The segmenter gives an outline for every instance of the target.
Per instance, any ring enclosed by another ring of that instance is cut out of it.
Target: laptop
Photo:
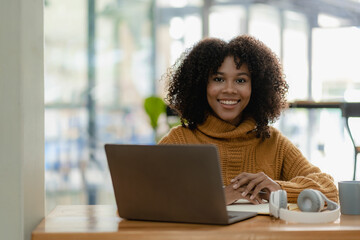
[[[220,168],[218,150],[214,145],[128,145],[106,144],[105,149],[113,185],[119,217],[131,220],[141,220],[175,222],[211,224],[219,224],[223,225],[230,224],[256,216],[256,212],[227,212]]]

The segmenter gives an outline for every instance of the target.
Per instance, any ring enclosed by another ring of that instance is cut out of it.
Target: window
[[[103,147],[104,143],[137,143],[150,144],[154,143],[154,134],[143,108],[143,99],[154,92],[154,56],[151,13],[153,8],[152,1],[119,1],[111,0],[97,1],[92,11],[89,7],[94,1],[62,1],[48,0],[44,9],[45,25],[45,123],[46,200],[47,212],[59,204],[98,204],[113,203],[113,193]],[[95,23],[91,28],[94,34],[87,30],[90,22]],[[93,41],[93,51],[88,50]],[[92,59],[95,65],[91,66]]]
[[[237,5],[217,6],[212,7],[209,17],[209,36],[219,38],[228,41],[234,37],[241,34],[246,32],[246,13],[244,7]]]
[[[283,44],[283,62],[283,66],[286,79],[290,87],[289,89],[288,98],[289,101],[309,99],[308,88],[309,65],[308,40],[308,25],[307,20],[303,14],[295,12],[290,11],[286,11],[283,13],[284,21]]]
[[[280,57],[281,52],[280,51],[281,42],[280,25],[280,16],[279,12],[276,8],[269,5],[255,4],[250,6],[250,11],[249,34],[250,34],[258,38],[274,51],[274,53]]]
[[[323,5],[317,5],[318,12],[309,12],[314,1],[293,4],[296,1],[274,1],[270,4],[261,4],[228,0],[209,1],[165,0],[122,1],[114,0],[94,1],[46,0],[44,9],[45,49],[45,144],[47,211],[59,204],[106,204],[114,202],[111,182],[107,167],[103,145],[108,142],[115,143],[154,144],[156,137],[143,108],[143,100],[152,93],[164,97],[162,76],[184,50],[192,46],[206,35],[229,40],[237,35],[247,33],[253,35],[270,47],[280,58],[290,87],[288,100],[345,101],[360,101],[360,70],[357,59],[360,54],[360,33],[358,19],[351,17],[352,8],[339,7],[331,13],[320,11]],[[353,149],[344,127],[339,109],[287,109],[275,126],[297,145],[308,159],[324,171],[333,175],[336,180],[352,177]],[[323,1],[325,11],[330,8],[332,3]],[[168,126],[164,124],[161,134],[168,132]],[[341,158],[341,171],[338,166]]]
[[[313,97],[317,100],[360,101],[360,69],[358,65],[358,58],[360,55],[360,29],[356,27],[339,27],[337,28],[315,28],[313,31],[313,80]]]

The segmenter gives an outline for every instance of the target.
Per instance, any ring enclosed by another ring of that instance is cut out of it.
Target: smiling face
[[[217,72],[209,76],[207,88],[207,100],[215,115],[221,119],[236,126],[241,122],[243,111],[249,103],[251,94],[251,76],[246,63],[243,63],[239,69],[236,68],[236,65],[232,56],[227,56],[224,60],[222,64],[217,71]]]

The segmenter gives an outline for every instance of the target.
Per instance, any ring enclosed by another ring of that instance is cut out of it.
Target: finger
[[[239,185],[242,186],[240,185],[245,185],[245,184],[247,185],[252,181],[256,179],[262,179],[262,180],[266,178],[267,176],[262,172],[260,172],[255,174],[249,173],[247,173],[243,178],[238,181]]]
[[[240,173],[240,174],[236,176],[232,179],[229,181],[232,183],[234,183],[240,180],[241,176],[239,176],[243,173]]]
[[[236,189],[234,189],[231,185],[232,190],[236,191],[237,192],[241,195],[243,192],[244,191],[247,189],[243,186]]]
[[[280,185],[273,181],[271,178],[264,174],[264,180],[255,187],[253,191],[253,195],[256,196],[260,191],[264,190],[268,192],[267,196],[268,194],[269,196],[270,192],[275,191],[281,189]],[[269,197],[266,197],[267,201]],[[250,196],[250,198],[252,197],[254,196]]]
[[[265,202],[258,194],[255,198],[255,200],[257,200],[259,204],[264,204]]]
[[[237,182],[233,185],[234,189],[236,189],[244,185],[246,185],[252,180],[255,178],[256,178],[256,174],[246,173],[242,174],[240,175],[242,175],[240,179],[238,178]]]
[[[228,205],[234,203],[234,202],[242,197],[240,193],[241,192],[237,192],[239,191],[233,189],[231,185],[229,185],[224,188],[224,189],[226,204]]]
[[[243,196],[246,195],[264,180],[263,177],[264,176],[260,176],[250,181],[246,187],[246,189],[243,193]],[[254,196],[251,196],[251,199],[255,199],[254,198],[257,194],[258,193],[254,194]]]
[[[250,199],[250,195],[248,195],[244,198],[246,199],[251,203],[255,205],[258,205],[259,203],[260,202],[256,199]]]
[[[258,199],[259,203],[260,204],[264,204],[269,202],[261,198]]]
[[[268,201],[270,196],[270,191],[267,189],[263,189],[259,192],[258,196],[262,199]]]
[[[224,188],[226,204],[228,205],[231,204],[240,199],[245,199],[251,203],[253,204],[257,204],[261,203],[261,200],[257,199],[250,199],[250,195],[248,195],[244,197],[240,194],[246,189],[242,187],[238,189],[233,189],[231,184]]]
[[[245,194],[247,194],[252,190],[258,185],[263,182],[268,178],[266,174],[262,172],[258,172],[260,173],[255,174],[255,178],[248,183],[247,188],[248,191],[245,192]],[[254,195],[258,195],[256,194],[258,193],[254,194]],[[260,191],[262,188],[259,190]]]
[[[248,174],[244,172],[240,173],[240,174],[236,176],[232,179],[231,180],[231,181],[229,182],[234,183],[238,181],[242,178],[244,177],[244,175]]]
[[[251,194],[250,198],[255,198],[257,195],[258,197],[258,195],[262,189],[266,188],[267,182],[266,184],[266,180],[264,181],[263,181],[256,185],[256,186],[253,190],[252,194]]]
[[[263,200],[260,195],[258,195],[254,198],[253,199],[249,198],[252,196],[249,194],[244,198],[248,199],[248,201],[254,204],[263,204],[267,202]]]

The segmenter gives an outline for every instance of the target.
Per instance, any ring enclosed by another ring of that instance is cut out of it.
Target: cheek
[[[208,97],[212,97],[216,96],[217,91],[216,88],[210,85],[207,87],[207,95]]]
[[[250,90],[247,94],[247,95],[250,100],[251,95],[251,91]]]
[[[251,86],[245,89],[243,89],[242,94],[243,98],[250,98],[251,96]]]

